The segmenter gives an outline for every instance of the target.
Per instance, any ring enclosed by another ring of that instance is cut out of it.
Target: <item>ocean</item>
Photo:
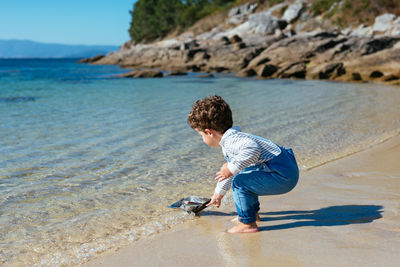
[[[116,78],[112,76],[128,71],[115,66],[101,66],[77,64],[75,59],[0,59],[0,266],[56,266],[81,264],[105,251],[114,250],[194,218],[182,211],[167,209],[168,205],[186,196],[195,195],[210,197],[214,189],[214,175],[223,163],[221,150],[208,147],[203,143],[200,136],[187,125],[186,119],[194,101],[209,95],[219,94],[228,102],[233,110],[234,124],[240,126],[243,131],[262,136],[284,146],[293,148],[302,172],[319,165],[364,149],[398,134],[400,130],[400,88],[370,83],[352,84],[322,81],[286,80],[261,80],[236,77],[230,74],[219,74],[212,78],[197,78],[198,73],[190,73],[186,76],[144,79]],[[233,201],[228,195],[224,201]]]

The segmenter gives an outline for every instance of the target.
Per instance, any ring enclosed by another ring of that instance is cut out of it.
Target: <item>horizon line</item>
[[[81,44],[73,43],[75,44],[65,43],[47,42],[37,41],[30,39],[6,39],[0,38],[0,41],[25,41],[37,43],[43,44],[56,45],[61,45],[78,46],[112,46],[119,47],[124,44],[120,44],[116,45],[110,44],[85,44],[79,43]]]

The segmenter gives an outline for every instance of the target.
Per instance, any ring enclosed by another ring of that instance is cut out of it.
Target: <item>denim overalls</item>
[[[287,193],[295,187],[298,181],[299,176],[299,172],[295,157],[291,148],[290,149],[279,146],[281,153],[273,158],[263,163],[245,168],[233,178],[232,187],[233,196],[240,221],[244,223],[251,223],[256,221],[256,213],[260,210],[258,196],[267,195],[275,195]]]

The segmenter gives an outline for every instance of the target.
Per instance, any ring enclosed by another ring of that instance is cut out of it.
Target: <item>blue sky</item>
[[[129,11],[133,9],[133,5],[136,0],[0,0],[0,39],[11,39],[30,40],[49,43],[74,44],[103,45],[120,45],[129,39],[128,31],[131,18]]]

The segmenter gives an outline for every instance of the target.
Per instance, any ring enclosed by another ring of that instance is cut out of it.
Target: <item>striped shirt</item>
[[[225,132],[219,144],[222,147],[222,151],[228,163],[228,168],[233,175],[229,178],[217,183],[215,190],[216,193],[223,195],[230,189],[234,176],[247,167],[263,163],[279,155],[281,151],[280,147],[271,141],[258,136],[252,135],[247,133],[241,132],[239,127],[232,127]]]

